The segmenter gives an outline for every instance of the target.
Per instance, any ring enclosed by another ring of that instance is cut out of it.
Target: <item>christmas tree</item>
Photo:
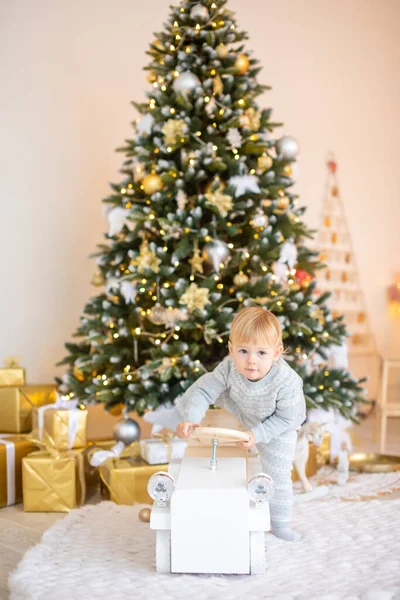
[[[258,82],[259,63],[243,43],[248,34],[239,30],[233,13],[226,8],[226,0],[205,0],[201,2],[183,1],[171,9],[170,18],[149,48],[147,102],[133,104],[142,117],[134,124],[135,133],[119,150],[125,154],[120,182],[111,185],[112,193],[105,200],[109,229],[96,254],[98,269],[91,283],[105,288],[86,303],[74,343],[66,343],[68,354],[60,364],[70,365],[59,382],[61,393],[87,403],[102,402],[107,410],[136,411],[139,415],[168,401],[172,402],[202,374],[211,370],[226,356],[231,321],[239,306],[257,303],[276,313],[283,327],[286,358],[304,379],[304,393],[309,407],[337,408],[346,418],[352,418],[354,404],[362,400],[360,382],[345,370],[316,367],[312,356],[327,357],[330,346],[342,344],[347,334],[342,318],[333,318],[326,302],[329,294],[316,295],[315,272],[322,267],[317,254],[305,245],[314,234],[301,219],[305,209],[299,206],[294,192],[291,166],[297,155],[297,142],[288,135],[275,139],[271,109],[260,109],[256,100],[268,87]]]

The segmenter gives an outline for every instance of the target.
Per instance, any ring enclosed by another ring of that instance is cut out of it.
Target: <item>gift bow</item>
[[[91,455],[89,459],[89,464],[95,467],[98,467],[105,463],[109,458],[118,458],[121,454],[125,448],[124,442],[119,442],[113,446],[110,450],[96,449]]]
[[[0,443],[5,445],[6,455],[6,466],[7,472],[6,476],[7,486],[7,506],[15,504],[15,447],[14,443],[8,440],[2,439],[4,437],[9,437],[11,434],[0,434]]]
[[[43,440],[44,422],[44,414],[47,409],[65,409],[70,411],[68,425],[68,448],[70,449],[73,447],[79,423],[80,409],[77,408],[78,400],[70,400],[66,401],[56,393],[56,401],[51,404],[36,407],[38,420],[38,434],[39,440]]]
[[[21,357],[19,356],[9,356],[4,358],[4,362],[5,368],[11,369],[14,368],[19,368],[21,367],[20,362],[19,363]]]

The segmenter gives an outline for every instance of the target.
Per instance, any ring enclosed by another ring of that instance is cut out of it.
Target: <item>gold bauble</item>
[[[270,169],[273,163],[273,159],[268,155],[266,154],[262,154],[264,155],[259,156],[257,160],[257,164],[258,168],[264,171]]]
[[[139,515],[139,520],[146,523],[150,522],[151,509],[149,508],[144,508],[140,510]]]
[[[151,195],[163,188],[163,183],[161,177],[157,174],[149,174],[144,177],[142,183],[144,190],[147,195]]]
[[[229,53],[229,49],[228,48],[225,44],[221,43],[216,47],[216,51],[219,58],[222,59],[226,58]]]
[[[78,381],[83,382],[85,378],[82,370],[74,366],[73,373],[74,376]]]
[[[270,199],[264,199],[264,201],[263,199],[261,203],[262,205],[262,206],[267,208],[271,206],[272,202]]]
[[[283,169],[283,174],[288,177],[291,177],[292,175],[292,169],[290,165],[286,165]]]
[[[91,284],[97,287],[104,285],[105,281],[105,280],[101,272],[100,271],[96,271],[91,280]]]
[[[234,277],[233,281],[236,286],[240,287],[246,284],[249,280],[248,276],[241,271]]]
[[[151,71],[150,71],[147,76],[146,78],[149,83],[154,83],[157,79],[157,74],[155,72]]]
[[[289,198],[286,196],[282,196],[278,198],[277,203],[277,208],[281,210],[284,210],[289,206],[290,202]]]
[[[242,75],[246,73],[249,67],[250,63],[248,56],[245,54],[240,54],[237,58],[235,62],[235,67],[238,73]]]

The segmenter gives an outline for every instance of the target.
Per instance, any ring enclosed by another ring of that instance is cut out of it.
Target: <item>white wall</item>
[[[154,31],[159,31],[168,13],[169,0],[82,0],[78,3],[64,0],[5,0],[0,8],[0,152],[1,236],[0,243],[1,321],[0,355],[21,354],[31,382],[50,381],[57,371],[54,363],[65,355],[63,345],[75,329],[85,301],[98,291],[89,284],[96,263],[88,259],[106,228],[100,200],[109,193],[108,181],[116,181],[123,156],[113,150],[132,134],[129,123],[136,116],[129,100],[141,100],[148,85],[142,68],[147,62],[145,51]],[[399,75],[400,41],[396,31],[400,17],[400,2],[393,0],[230,0],[230,9],[237,11],[238,22],[250,35],[248,46],[263,63],[262,81],[274,87],[261,101],[262,106],[273,106],[275,119],[286,123],[282,131],[292,133],[301,144],[297,190],[308,209],[306,217],[310,226],[318,226],[325,181],[325,154],[334,149],[339,163],[339,180],[371,321],[381,349],[387,343],[387,315],[384,290],[400,266],[400,209],[398,176],[400,127],[399,120],[400,92]]]

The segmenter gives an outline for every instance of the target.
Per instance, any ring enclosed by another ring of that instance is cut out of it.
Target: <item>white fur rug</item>
[[[288,543],[266,534],[268,568],[264,575],[248,576],[158,575],[155,571],[155,535],[148,525],[137,520],[140,507],[119,506],[108,501],[74,510],[62,520],[57,522],[44,534],[40,543],[28,551],[17,568],[9,578],[10,600],[116,600],[185,599],[190,597],[196,600],[234,600],[245,597],[260,599],[289,600],[400,600],[400,502],[400,498],[386,501],[346,502],[337,499],[310,502],[294,506],[294,527],[303,534],[302,542]],[[188,547],[193,544],[188,531]]]

